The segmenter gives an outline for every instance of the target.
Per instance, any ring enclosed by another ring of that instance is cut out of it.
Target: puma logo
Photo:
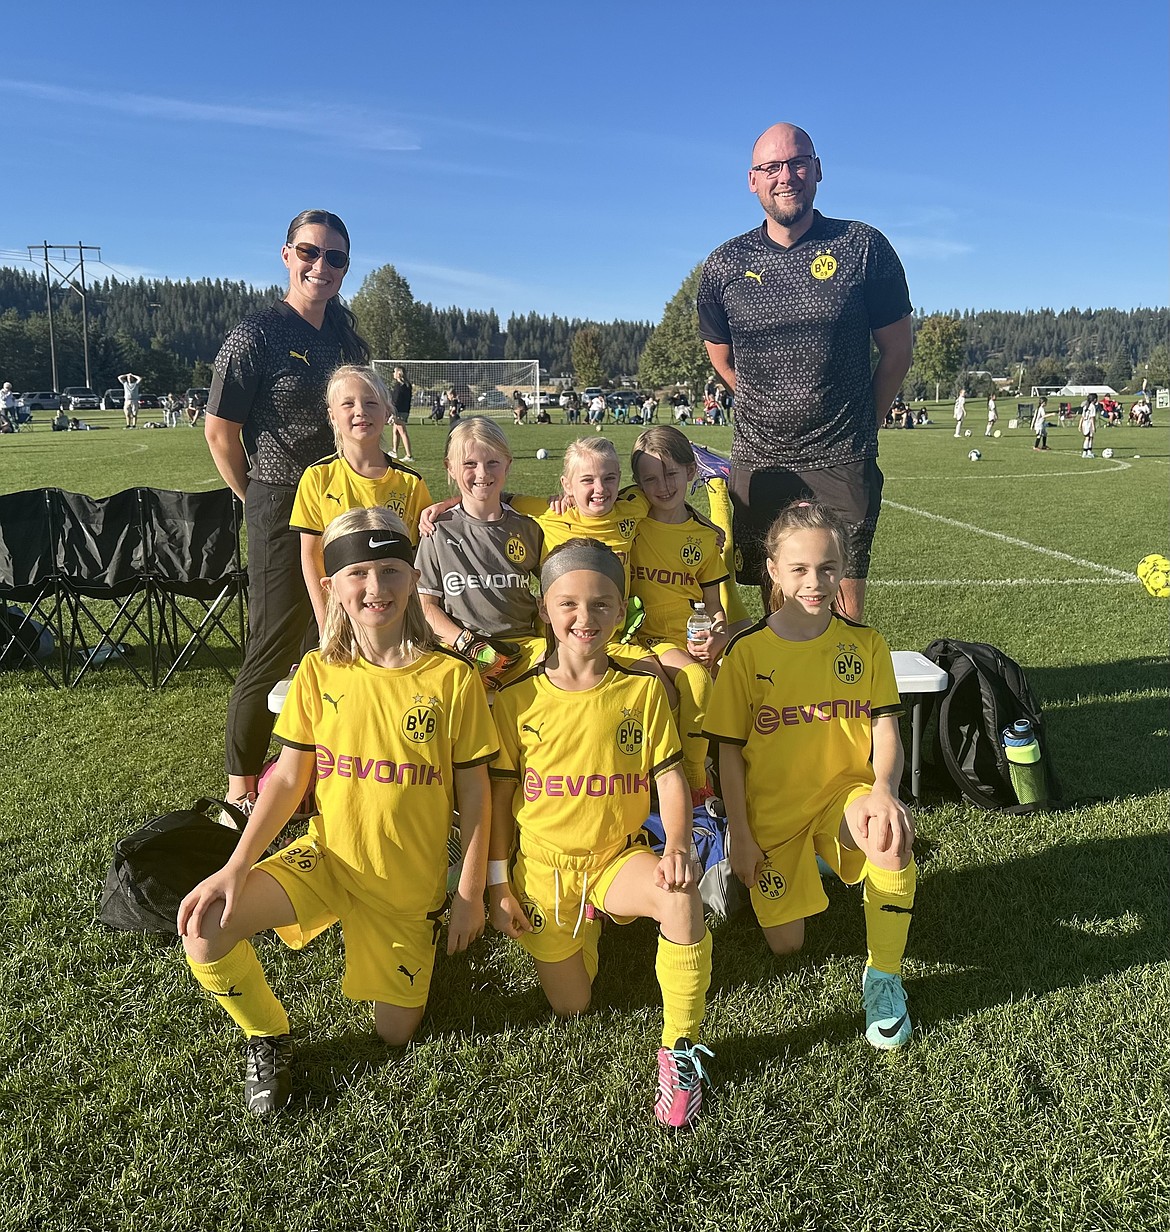
[[[880,908],[881,911],[899,914],[905,914],[909,915],[913,914],[912,909],[892,904],[883,904]]]
[[[397,969],[400,972],[408,978],[412,987],[413,987],[416,975],[421,971],[421,967],[414,972],[410,972],[405,966],[400,964]]]
[[[342,502],[341,497],[327,492],[325,495],[326,499],[331,500],[340,505]]]
[[[774,686],[774,676],[775,668],[771,672],[766,675],[756,673],[756,681],[765,681]]]
[[[338,706],[339,702],[345,695],[341,695],[336,699],[332,698],[332,696],[327,693],[322,693],[322,700],[328,702],[333,705],[336,714],[338,711]]]
[[[522,724],[521,729],[522,732],[529,732],[536,736],[538,742],[542,742],[542,728],[546,724],[542,723],[540,728],[533,727],[527,724]]]
[[[301,354],[290,349],[289,353],[290,357],[302,360],[306,366],[310,366],[307,353]]]
[[[744,275],[745,279],[753,279],[762,285],[762,275],[754,271],[746,270]]]
[[[225,992],[219,992],[212,990],[212,995],[222,998],[242,997],[241,993],[237,991],[235,986],[233,985]]]

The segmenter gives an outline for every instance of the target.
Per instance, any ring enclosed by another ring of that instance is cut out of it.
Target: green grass
[[[919,648],[943,634],[996,643],[1024,664],[1049,716],[1051,752],[1070,796],[1095,798],[1068,811],[1018,819],[936,801],[919,816],[921,875],[906,972],[917,1035],[902,1055],[876,1055],[858,1035],[863,922],[856,892],[837,887],[799,958],[774,960],[747,918],[719,925],[706,1037],[717,1054],[707,1119],[692,1138],[664,1139],[650,1115],[659,1018],[650,927],[606,930],[594,1012],[573,1024],[551,1022],[528,964],[509,943],[492,936],[464,957],[439,962],[427,1017],[415,1045],[395,1056],[376,1043],[366,1008],[340,996],[340,939],[328,934],[299,956],[264,938],[257,946],[298,1032],[295,1107],[279,1124],[255,1124],[240,1116],[241,1048],[235,1028],[194,989],[177,944],[108,932],[94,918],[113,840],[148,816],[220,788],[225,680],[203,665],[161,694],[147,693],[112,666],[73,691],[55,691],[25,671],[0,675],[0,830],[7,871],[1,926],[0,1228],[135,1229],[597,1228],[1148,1229],[1170,1225],[1170,1099],[1166,1082],[1168,737],[1167,608],[1121,574],[1167,544],[1167,429],[1101,431],[1116,459],[1082,461],[1074,428],[1053,430],[1049,455],[1034,455],[1025,431],[956,442],[944,408],[935,428],[880,437],[887,483],[867,614],[897,648]],[[198,431],[51,434],[43,428],[0,440],[0,485],[6,490],[50,484],[101,494],[136,484],[205,489],[217,480]],[[511,428],[517,489],[551,490],[571,428]],[[414,450],[434,492],[443,492],[440,429],[413,427]],[[730,430],[694,428],[692,436],[726,451]],[[636,430],[614,428],[618,450],[627,456]]]

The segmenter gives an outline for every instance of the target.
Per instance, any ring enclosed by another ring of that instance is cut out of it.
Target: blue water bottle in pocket
[[[1047,796],[1042,754],[1031,720],[1021,718],[1003,731],[1004,750],[1009,764],[1009,771],[1014,791],[1021,804],[1033,804],[1044,801]]]

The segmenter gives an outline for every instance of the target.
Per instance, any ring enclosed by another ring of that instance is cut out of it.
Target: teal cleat
[[[881,1050],[892,1050],[903,1046],[910,1040],[912,1025],[908,1011],[906,994],[900,976],[891,975],[867,966],[863,979],[863,993],[866,1017],[865,1037],[872,1046]]]

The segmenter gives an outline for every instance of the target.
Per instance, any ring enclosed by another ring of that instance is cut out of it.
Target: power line
[[[87,312],[87,292],[85,282],[85,251],[97,253],[97,260],[101,262],[100,247],[81,243],[61,245],[44,241],[39,245],[28,245],[28,260],[32,261],[34,249],[39,251],[44,267],[53,385],[54,392],[59,388],[52,306],[52,291],[57,286],[67,286],[81,296],[82,310],[83,345],[86,385],[91,384]],[[74,251],[78,254],[76,261],[68,273],[63,273],[50,259],[50,252],[62,254],[54,259],[66,263]],[[79,273],[80,287],[73,280],[74,273]],[[56,276],[56,281],[50,277],[50,269]]]

